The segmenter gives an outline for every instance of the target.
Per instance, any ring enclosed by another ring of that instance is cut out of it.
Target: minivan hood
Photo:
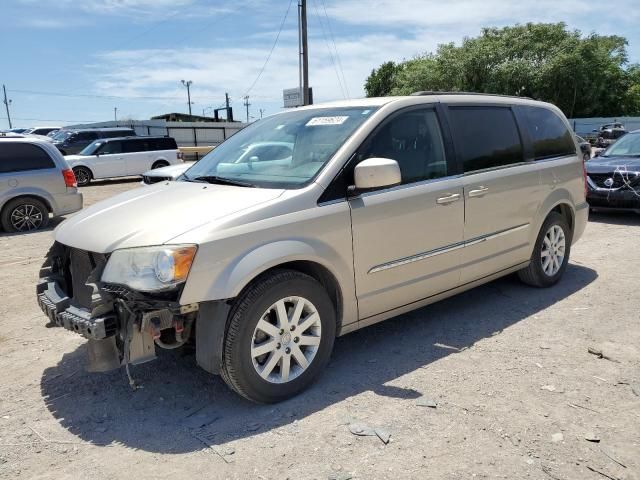
[[[221,219],[225,217],[275,199],[281,195],[285,190],[241,187],[187,182],[170,182],[132,190],[98,203],[67,219],[55,230],[55,239],[62,244],[84,250],[100,253],[108,253],[121,248],[129,248],[164,244],[177,236],[190,230]]]
[[[611,157],[596,157],[585,163],[587,173],[606,173],[614,171],[618,167],[631,171],[640,171],[640,157],[633,157],[613,156]]]

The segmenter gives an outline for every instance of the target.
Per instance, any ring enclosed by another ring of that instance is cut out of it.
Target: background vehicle
[[[50,134],[50,133],[54,133],[60,130],[61,127],[35,127],[22,132],[23,134],[36,135],[46,136]]]
[[[0,221],[3,229],[8,232],[19,232],[39,229],[47,226],[50,213],[57,216],[76,212],[82,208],[82,196],[78,191],[73,173],[58,150],[51,143],[31,138],[8,138],[0,138]]]
[[[614,143],[621,137],[625,135],[628,131],[623,127],[613,127],[601,129],[599,133],[596,142],[596,146],[603,148],[605,148]]]
[[[82,129],[70,130],[64,129],[60,130],[52,137],[54,145],[60,150],[63,155],[69,155],[77,153],[81,151],[94,141],[98,139],[121,137],[136,136],[135,130],[128,128],[103,128],[99,129]]]
[[[588,177],[588,185],[587,200],[591,208],[597,209],[630,210],[640,213],[640,129],[628,133],[585,165]]]
[[[140,175],[150,169],[164,167],[182,162],[182,156],[179,151],[175,140],[170,137],[121,137],[123,138],[101,139],[93,142],[77,155],[71,155],[64,157],[73,170],[79,186],[87,185],[93,179]]]
[[[580,148],[582,155],[584,161],[588,161],[591,157],[591,144],[583,138],[577,135],[575,135],[576,140]]]
[[[149,185],[164,181],[174,181],[179,177],[193,165],[193,162],[187,162],[149,170],[142,174],[143,183]]]
[[[89,208],[60,225],[37,288],[38,302],[51,321],[90,338],[89,350],[104,360],[103,369],[153,359],[154,347],[177,348],[194,338],[197,363],[208,372],[220,374],[233,390],[256,402],[276,402],[295,395],[315,380],[329,360],[335,337],[379,322],[517,271],[522,281],[535,287],[550,287],[560,280],[568,264],[572,244],[580,238],[588,220],[583,163],[565,116],[553,105],[520,98],[464,94],[430,94],[405,97],[369,98],[293,109],[258,121],[233,135],[173,182],[164,182],[125,193]],[[256,144],[292,145],[290,157],[277,150],[251,161],[246,156]],[[97,305],[95,291],[81,288],[90,276],[101,294]],[[68,264],[78,265],[78,274]]]

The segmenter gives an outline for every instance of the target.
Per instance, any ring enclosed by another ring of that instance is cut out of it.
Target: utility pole
[[[303,105],[310,105],[309,90],[308,65],[308,51],[307,28],[307,9],[306,0],[299,0],[300,30],[300,39],[302,62],[302,86],[301,84],[302,91]]]
[[[114,107],[114,121],[117,122],[117,107]]]
[[[181,80],[182,84],[187,88],[188,100],[188,105],[189,115],[192,116],[192,110],[191,106],[192,104],[190,98],[190,86],[191,86],[193,82],[190,80],[189,81]]]
[[[233,121],[233,120],[230,107],[230,103],[229,94],[225,92],[226,115],[226,120],[229,121]]]
[[[260,108],[259,111],[260,115],[260,119],[264,118],[263,117],[263,115],[266,110],[262,108]]]
[[[251,105],[249,102],[249,97],[248,95],[244,97],[244,105],[246,108],[246,123],[249,123],[249,106]]]
[[[7,99],[6,88],[4,84],[3,85],[4,100],[3,103],[5,104],[7,117],[10,129],[12,128],[12,124],[10,115],[9,106],[10,105],[12,101]]]

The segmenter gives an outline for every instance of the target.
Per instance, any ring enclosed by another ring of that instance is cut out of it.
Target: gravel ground
[[[593,214],[583,238],[573,249],[571,262],[561,283],[549,290],[531,289],[510,276],[434,305],[338,339],[329,369],[310,390],[287,402],[269,406],[251,404],[228,390],[223,381],[197,368],[192,353],[162,352],[157,361],[132,368],[133,375],[144,387],[134,392],[129,388],[123,371],[95,375],[83,371],[86,349],[82,338],[60,328],[48,329],[35,301],[34,289],[41,260],[51,242],[51,231],[22,235],[0,235],[0,477],[74,479],[152,478],[361,479],[431,478],[640,479],[640,216]],[[139,185],[135,181],[102,182],[83,190],[86,205]],[[378,432],[382,437],[353,435],[358,428]],[[607,359],[588,353],[589,346],[601,350]],[[419,405],[435,401],[437,408]]]

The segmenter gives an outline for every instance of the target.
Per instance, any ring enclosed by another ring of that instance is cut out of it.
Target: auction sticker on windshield
[[[324,117],[315,117],[309,120],[306,124],[306,126],[313,126],[334,125],[341,125],[350,117],[346,116],[326,116]]]

